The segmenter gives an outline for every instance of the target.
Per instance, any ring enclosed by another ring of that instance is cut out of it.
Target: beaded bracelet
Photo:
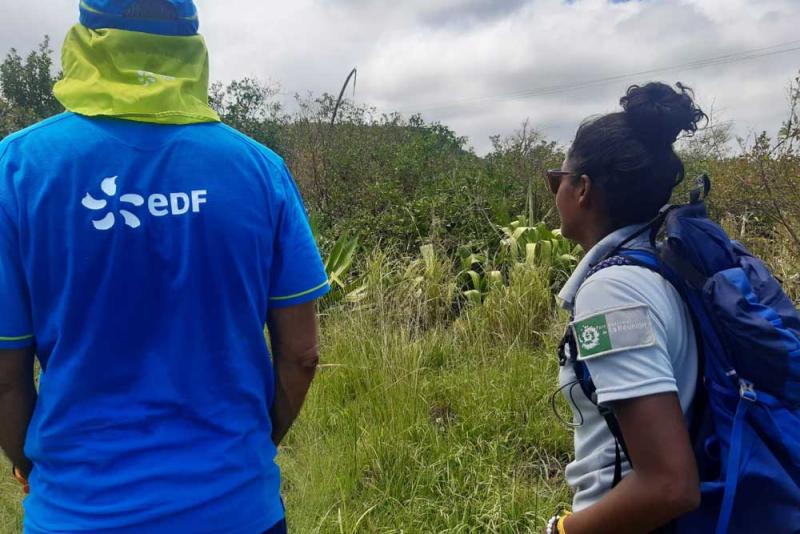
[[[558,509],[560,510],[548,521],[546,529],[546,534],[566,534],[565,527],[565,522],[566,518],[572,515],[572,512],[567,511],[562,509]]]
[[[548,521],[546,529],[546,534],[557,534],[557,525],[560,519],[559,515],[555,515]]]

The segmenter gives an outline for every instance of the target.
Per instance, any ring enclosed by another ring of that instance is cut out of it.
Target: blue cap
[[[199,27],[199,20],[196,7],[192,0],[80,0],[80,23],[88,28],[95,29],[111,28],[162,35],[175,36],[187,36],[197,34]]]

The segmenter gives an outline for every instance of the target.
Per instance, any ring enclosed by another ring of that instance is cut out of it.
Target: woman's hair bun
[[[692,91],[680,83],[676,83],[677,91],[664,83],[652,82],[642,86],[634,85],[630,87],[620,102],[625,112],[627,120],[637,136],[645,145],[656,148],[671,146],[682,132],[694,133],[698,128],[698,124],[708,117],[695,104]]]

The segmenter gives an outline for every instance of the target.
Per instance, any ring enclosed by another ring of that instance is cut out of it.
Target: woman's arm
[[[672,392],[616,402],[612,406],[621,428],[634,470],[622,482],[595,505],[569,517],[564,524],[567,534],[646,534],[667,524],[674,519],[698,507],[700,503],[700,482],[686,424],[677,395]]]

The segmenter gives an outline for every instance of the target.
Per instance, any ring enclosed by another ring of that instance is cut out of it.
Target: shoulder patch
[[[574,321],[571,325],[578,349],[578,360],[582,361],[622,351],[653,346],[656,340],[648,305],[643,305],[634,306],[610,310]]]

